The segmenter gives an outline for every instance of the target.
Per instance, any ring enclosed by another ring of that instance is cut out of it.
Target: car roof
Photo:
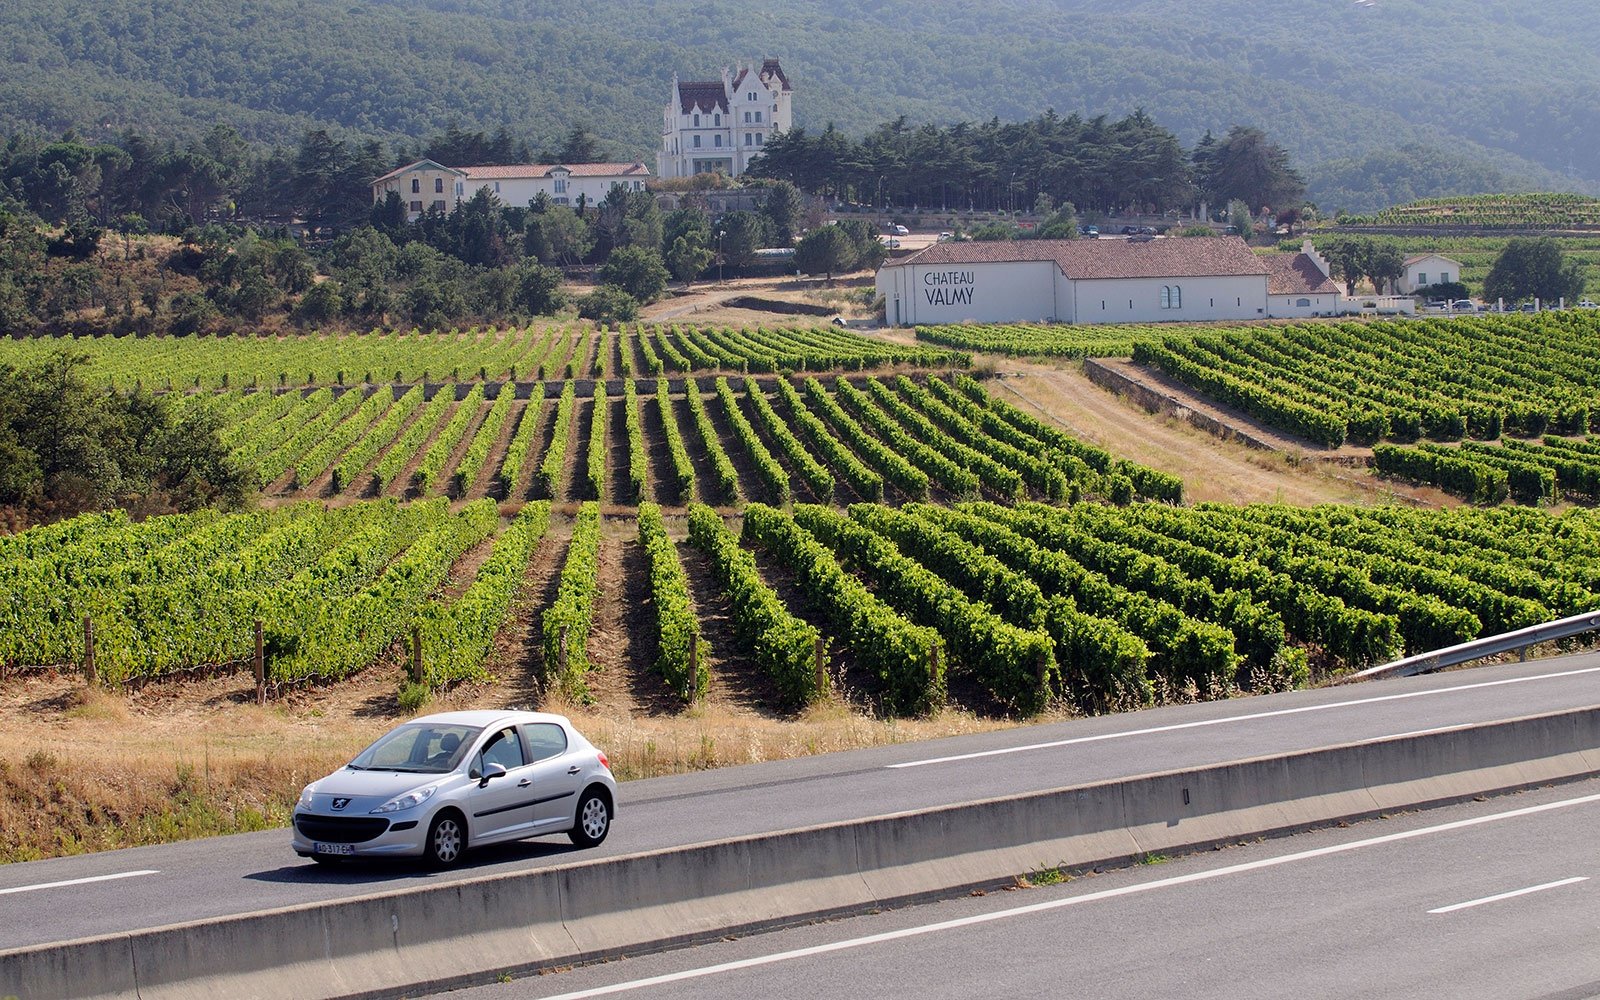
[[[557,714],[516,710],[498,710],[488,709],[437,713],[410,720],[416,723],[465,725],[480,728],[503,722],[510,724],[553,722],[572,728],[569,719]]]

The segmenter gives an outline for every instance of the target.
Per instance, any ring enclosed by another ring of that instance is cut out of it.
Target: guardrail
[[[1517,650],[1525,661],[1528,647],[1600,629],[1600,609],[1558,620],[1468,642],[1382,664],[1341,678],[1339,684],[1394,676],[1410,676],[1434,671]]]

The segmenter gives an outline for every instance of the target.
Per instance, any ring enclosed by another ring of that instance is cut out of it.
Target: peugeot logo
[[[331,805],[334,810],[342,810],[349,804],[350,800],[349,798],[333,798]]]

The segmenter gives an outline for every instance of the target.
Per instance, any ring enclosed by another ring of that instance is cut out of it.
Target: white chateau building
[[[752,158],[761,152],[766,141],[778,132],[792,127],[791,102],[792,88],[777,59],[766,59],[759,69],[740,67],[736,72],[724,69],[718,81],[680,81],[674,74],[670,99],[663,112],[662,144],[657,154],[657,176],[663,179],[719,171],[731,177],[741,175]]]

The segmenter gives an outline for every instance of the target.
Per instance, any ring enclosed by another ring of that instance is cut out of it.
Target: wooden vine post
[[[253,674],[256,686],[256,701],[258,705],[266,705],[267,696],[264,657],[264,643],[263,622],[257,618],[254,622],[254,641]]]
[[[692,705],[697,699],[699,691],[698,685],[699,637],[698,633],[691,633],[689,638],[688,659],[687,699]]]
[[[423,647],[420,628],[413,628],[410,670],[411,680],[416,683],[421,683],[425,674]]]
[[[94,653],[94,640],[93,625],[90,616],[86,615],[83,617],[84,651],[82,667],[84,679],[87,686],[91,688],[97,686],[97,674]]]
[[[819,695],[826,692],[828,685],[828,680],[825,667],[825,641],[820,635],[814,640],[814,676],[815,690]]]
[[[558,653],[558,675],[564,682],[567,675],[568,651],[568,626],[564,625],[560,629]]]

